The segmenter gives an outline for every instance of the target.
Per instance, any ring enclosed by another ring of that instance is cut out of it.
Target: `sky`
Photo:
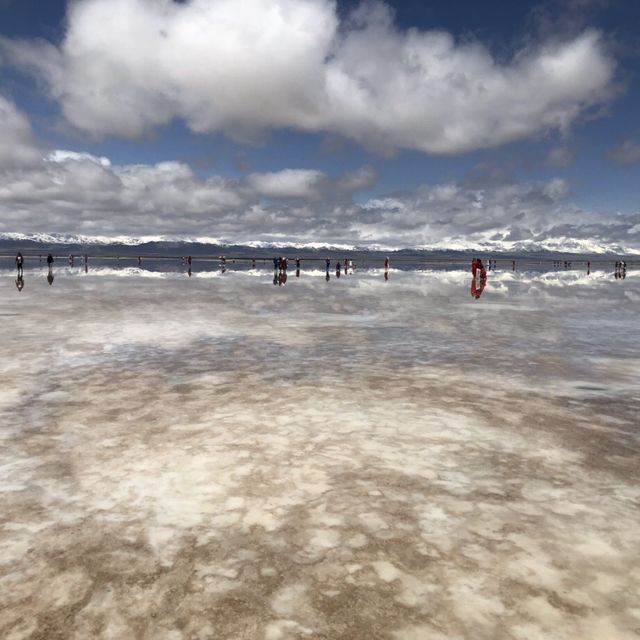
[[[640,47],[636,33],[640,20],[638,0],[463,1],[239,0],[0,0],[0,237],[80,237],[86,239],[181,239],[239,243],[264,242],[307,245],[640,252]]]

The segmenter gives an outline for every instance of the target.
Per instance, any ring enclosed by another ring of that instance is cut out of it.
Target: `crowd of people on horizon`
[[[479,299],[486,286],[487,276],[487,270],[493,270],[497,269],[497,260],[493,258],[488,258],[488,269],[479,257],[474,257],[471,263],[472,280],[471,289],[471,294],[474,299]],[[286,284],[288,276],[289,259],[285,256],[275,256],[273,260],[274,273],[273,284],[279,286]],[[340,279],[342,272],[345,276],[355,271],[356,265],[352,259],[346,258],[335,261],[335,277]],[[24,272],[25,258],[19,250],[15,258],[15,263],[17,272],[16,287],[20,292],[24,287]],[[625,260],[616,260],[614,274],[615,279],[625,279],[627,266]],[[46,262],[48,267],[47,278],[49,285],[53,285],[54,277],[53,269],[54,257],[50,251],[46,257]],[[553,260],[554,268],[564,267],[566,269],[572,268],[572,262],[568,260]],[[390,269],[390,257],[384,256],[384,280],[388,282]],[[181,263],[188,267],[188,276],[192,276],[192,256],[184,256]],[[332,262],[330,257],[325,258],[325,278],[329,282]],[[222,273],[226,272],[227,259],[222,254],[219,258],[219,263]],[[295,257],[295,276],[299,278],[301,267],[301,258]],[[88,272],[88,255],[83,253],[85,272]],[[67,259],[70,267],[74,267],[74,255],[70,254]],[[142,256],[137,256],[137,262],[138,268],[142,268]],[[587,276],[591,273],[591,262],[587,261]],[[251,258],[252,269],[256,267],[256,258]],[[516,259],[511,259],[512,269],[516,269]],[[38,260],[42,261],[41,253]],[[264,257],[263,263],[267,261]]]

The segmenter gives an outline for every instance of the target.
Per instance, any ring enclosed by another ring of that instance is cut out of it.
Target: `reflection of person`
[[[51,270],[50,270],[47,276],[47,280],[49,285],[51,286],[52,285],[54,280],[54,276]]]
[[[328,269],[326,272],[325,280],[328,282],[330,281],[330,274]]]
[[[18,275],[22,275],[23,272],[24,258],[20,251],[18,252],[15,259],[16,266],[18,274]]]
[[[476,277],[476,275],[472,276],[471,289],[471,296],[476,299],[479,299],[486,286],[487,278],[486,280],[486,273],[485,276]]]
[[[16,279],[15,283],[18,290],[18,291],[22,291],[24,287],[24,279],[22,273],[19,273]]]

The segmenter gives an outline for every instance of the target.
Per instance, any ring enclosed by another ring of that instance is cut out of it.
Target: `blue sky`
[[[638,186],[640,182],[640,83],[640,49],[633,28],[640,23],[640,4],[632,0],[548,0],[540,2],[359,2],[320,0],[199,0],[77,0],[72,9],[62,0],[0,0],[0,99],[5,100],[4,151],[5,192],[0,192],[0,234],[75,233],[87,235],[201,237],[234,241],[255,239],[356,244],[511,247],[513,242],[550,247],[638,249]],[[141,192],[165,195],[140,204]]]

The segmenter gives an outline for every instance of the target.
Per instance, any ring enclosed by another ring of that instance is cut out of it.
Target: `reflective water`
[[[1,270],[0,407],[0,636],[10,638],[328,638],[619,639],[640,636],[640,559],[636,550],[640,519],[639,350],[640,272],[628,270],[623,280],[610,271],[490,271],[485,287],[465,270],[346,270],[302,269],[299,278],[290,263],[286,282],[266,264],[187,273],[179,266],[119,267],[77,263],[75,267],[54,267],[49,285],[46,267],[26,268],[21,292],[13,270]]]

